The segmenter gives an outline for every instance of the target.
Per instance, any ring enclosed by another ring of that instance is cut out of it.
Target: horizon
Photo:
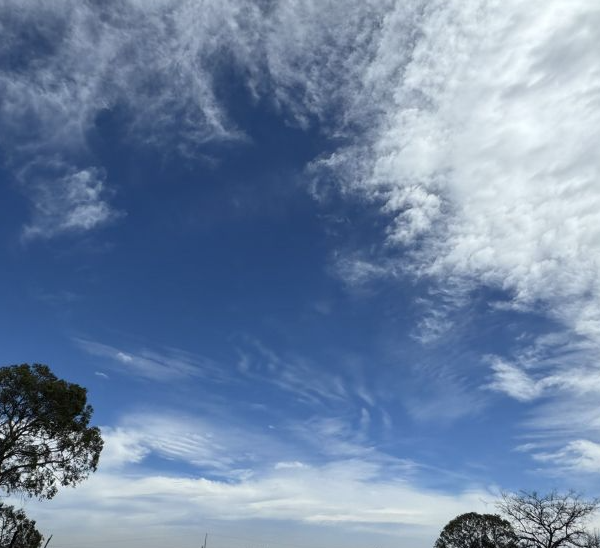
[[[70,0],[7,0],[0,4],[0,217],[2,365],[44,362],[59,377],[84,386],[105,442],[98,471],[74,489],[62,488],[52,501],[18,500],[54,548],[108,544],[157,548],[176,538],[178,547],[201,546],[207,533],[209,548],[255,548],[269,546],[430,548],[448,520],[468,511],[493,513],[500,491],[574,489],[592,497],[600,492],[600,154],[600,7],[588,2],[395,1],[139,0],[99,3]]]

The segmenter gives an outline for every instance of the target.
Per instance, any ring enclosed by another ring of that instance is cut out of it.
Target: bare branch
[[[497,507],[507,518],[512,523],[520,543],[526,548],[552,548],[583,547],[588,546],[590,535],[585,528],[588,518],[598,509],[600,501],[596,499],[586,500],[573,491],[563,494],[553,491],[545,495],[540,495],[536,492],[521,491],[515,494],[503,493]]]

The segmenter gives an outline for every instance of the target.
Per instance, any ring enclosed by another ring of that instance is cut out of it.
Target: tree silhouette
[[[35,521],[29,520],[25,515],[24,510],[16,510],[11,506],[0,504],[0,548],[39,548],[43,538],[35,526]]]
[[[87,403],[87,394],[84,388],[57,378],[47,366],[38,364],[31,366],[24,364],[0,368],[0,488],[9,493],[15,492],[40,498],[52,498],[57,491],[57,484],[64,486],[77,484],[96,469],[103,444],[98,427],[89,427],[92,409]]]
[[[480,514],[472,512],[457,516],[445,526],[435,544],[435,548],[517,548],[517,538],[510,523],[497,515],[491,514]]]
[[[526,548],[550,548],[573,547],[579,548],[592,545],[597,539],[586,530],[585,526],[588,519],[599,507],[599,499],[585,500],[578,494],[572,491],[565,494],[559,494],[555,490],[545,495],[540,495],[536,492],[522,491],[516,494],[503,494],[502,499],[498,504],[498,508],[512,524],[522,546]]]

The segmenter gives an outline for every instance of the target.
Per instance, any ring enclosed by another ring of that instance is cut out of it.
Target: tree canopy
[[[57,486],[76,485],[96,469],[103,444],[99,429],[89,426],[93,408],[87,403],[87,390],[81,386],[58,379],[46,365],[37,364],[31,365],[23,364],[0,368],[0,488],[9,493],[17,493],[40,498],[52,498],[57,491]]]
[[[563,494],[553,491],[545,495],[541,495],[536,492],[522,491],[516,494],[503,494],[502,499],[498,504],[498,508],[512,524],[522,546],[526,548],[545,548],[580,547],[593,545],[594,537],[586,529],[587,520],[598,508],[600,503],[598,499],[586,500],[573,491]]]
[[[435,548],[517,548],[517,538],[510,523],[497,515],[491,514],[480,514],[472,512],[457,516],[445,526],[435,544]]]
[[[35,521],[28,519],[23,510],[16,510],[11,506],[4,505],[0,503],[0,548],[39,548],[42,542],[43,537],[35,526]]]

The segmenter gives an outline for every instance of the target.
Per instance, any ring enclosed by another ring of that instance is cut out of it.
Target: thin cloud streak
[[[73,338],[74,343],[90,355],[107,359],[116,371],[155,381],[180,381],[188,377],[209,377],[217,380],[224,378],[225,374],[219,365],[208,358],[198,356],[179,350],[173,349],[160,352],[144,349],[136,353],[127,352],[112,346],[82,338]]]

